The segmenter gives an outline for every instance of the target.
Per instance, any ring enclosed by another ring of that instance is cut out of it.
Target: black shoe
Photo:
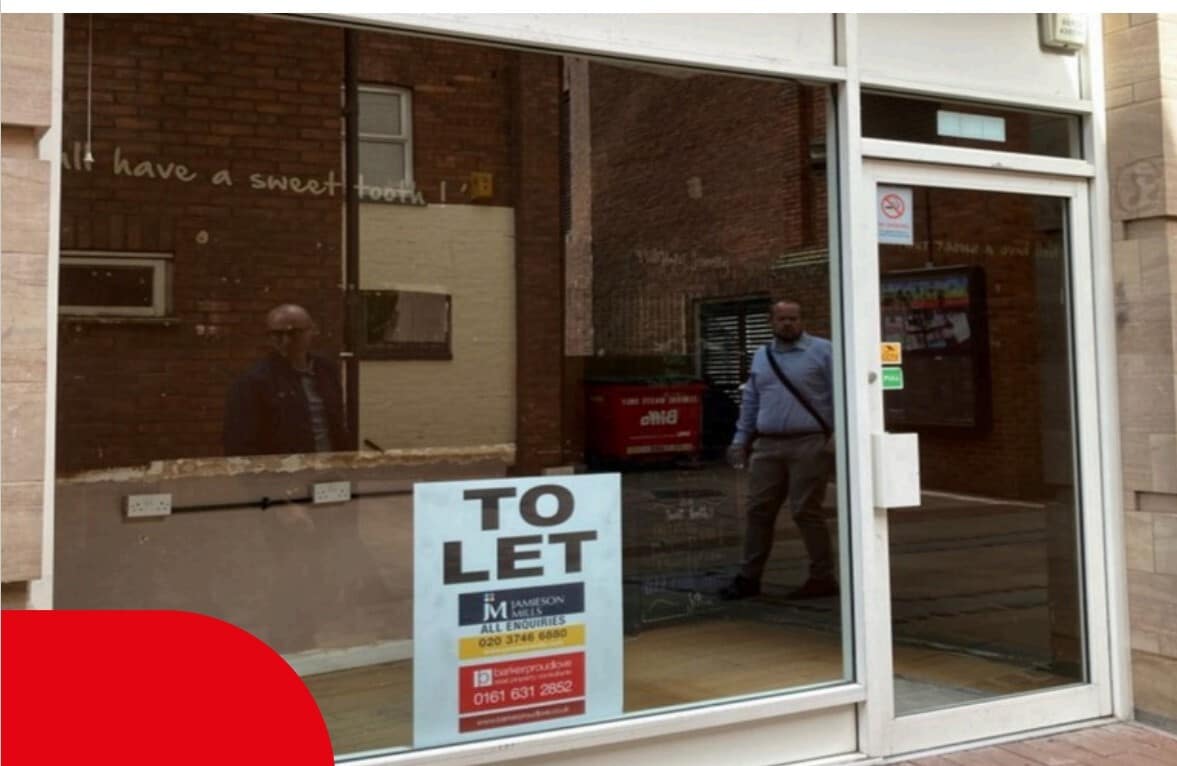
[[[738,600],[756,596],[760,594],[761,590],[759,581],[750,579],[737,575],[730,583],[719,590],[718,594],[720,599],[725,601]]]
[[[786,599],[797,600],[833,597],[839,595],[839,586],[835,578],[816,578],[810,577],[800,586],[786,595]]]

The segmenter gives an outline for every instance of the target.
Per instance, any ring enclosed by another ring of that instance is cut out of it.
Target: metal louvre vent
[[[713,387],[723,392],[738,405],[740,398],[739,386],[747,379],[752,356],[756,349],[770,340],[772,335],[768,314],[770,300],[768,297],[700,303],[700,336],[701,372]]]

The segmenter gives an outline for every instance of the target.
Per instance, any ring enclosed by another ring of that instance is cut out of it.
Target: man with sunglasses
[[[266,322],[271,352],[252,366],[231,385],[226,401],[223,437],[225,455],[283,454],[338,451],[349,448],[341,387],[337,367],[325,358],[309,351],[318,329],[306,309],[295,304],[282,304],[268,311]]]

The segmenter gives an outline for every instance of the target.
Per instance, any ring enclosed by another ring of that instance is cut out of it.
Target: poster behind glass
[[[905,388],[884,393],[887,428],[988,430],[991,419],[987,317],[984,269],[978,267],[949,267],[884,273],[881,278],[882,341],[902,343]]]

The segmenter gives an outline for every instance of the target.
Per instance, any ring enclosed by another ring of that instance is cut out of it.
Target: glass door
[[[868,380],[872,430],[878,434],[916,433],[910,476],[918,466],[919,486],[899,507],[877,508],[873,518],[880,580],[866,606],[889,631],[889,647],[871,663],[871,700],[892,752],[904,752],[1098,716],[1111,711],[1107,664],[1091,285],[1085,183],[874,161],[867,165],[872,246],[859,253],[859,276],[878,286],[857,326]],[[873,483],[895,483],[903,463],[875,458]],[[890,449],[886,437],[874,440],[875,449]]]

